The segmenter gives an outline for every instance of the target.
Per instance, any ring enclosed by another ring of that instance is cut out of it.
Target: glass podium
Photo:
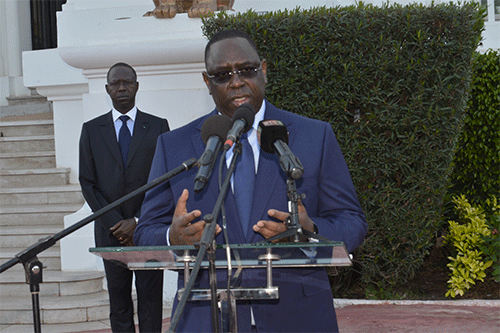
[[[215,265],[216,269],[231,269],[266,268],[268,272],[267,288],[272,286],[272,267],[327,267],[348,266],[352,265],[348,252],[342,242],[309,242],[307,243],[260,243],[220,245],[216,245]],[[163,246],[90,248],[90,252],[103,258],[124,265],[132,270],[147,270],[151,269],[184,270],[186,283],[189,276],[189,272],[196,259],[197,247],[193,245],[188,246]],[[193,290],[190,300],[208,300],[210,296],[204,291],[197,291]],[[252,292],[241,290],[241,298],[247,299],[252,297]],[[200,269],[209,269],[209,260],[205,259],[201,263]],[[229,250],[231,254],[231,260],[227,261]],[[179,296],[183,294],[181,289]]]
[[[263,243],[216,245],[214,253],[207,259],[208,254],[205,254],[205,258],[197,258],[198,250],[196,246],[162,246],[90,248],[90,252],[103,258],[125,266],[132,270],[154,270],[161,269],[165,270],[184,271],[184,286],[189,286],[190,272],[199,270],[193,268],[197,261],[200,269],[208,269],[211,275],[214,276],[213,269],[222,269],[230,272],[242,269],[253,269],[257,268],[266,269],[265,286],[254,288],[233,287],[225,289],[218,289],[212,285],[210,289],[194,289],[187,287],[187,295],[184,288],[178,290],[177,296],[181,303],[183,297],[188,301],[212,301],[213,317],[216,313],[216,302],[226,302],[227,307],[231,307],[231,311],[221,311],[222,321],[228,323],[225,332],[237,332],[236,307],[236,300],[270,300],[279,298],[279,287],[273,285],[273,268],[290,267],[300,268],[313,267],[327,267],[348,266],[352,265],[348,252],[342,242],[317,242],[297,243]],[[219,331],[214,328],[214,332]]]
[[[267,266],[269,259],[274,267],[314,267],[337,266],[351,266],[349,255],[342,242],[309,242],[307,243],[260,243],[220,245],[216,245],[216,268],[228,268],[227,252],[228,248],[239,253],[239,259],[232,255],[229,262],[232,267],[253,268],[262,268]],[[193,245],[187,246],[166,246],[89,248],[90,252],[107,260],[120,262],[132,270],[156,269],[179,270],[186,268],[186,263],[194,262],[197,252],[197,247]],[[204,260],[201,265],[202,268],[208,268],[208,260]],[[267,258],[268,254],[273,258]]]

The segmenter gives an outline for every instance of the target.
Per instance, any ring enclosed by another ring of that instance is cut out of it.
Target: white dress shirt
[[[265,111],[265,103],[263,102],[259,110],[255,115],[253,124],[251,129],[249,130],[247,135],[248,141],[253,151],[255,170],[255,174],[257,174],[260,154],[260,147],[257,136],[257,132],[258,126],[260,121],[264,119]],[[233,155],[233,151],[234,145],[226,153],[226,164],[227,168],[229,168]],[[231,178],[231,186],[234,194],[234,173]]]
[[[118,142],[119,140],[119,132],[123,123],[119,118],[120,116],[125,115],[129,116],[130,119],[127,122],[127,127],[128,127],[132,137],[133,135],[133,130],[135,121],[137,114],[137,107],[135,106],[125,114],[123,114],[118,111],[113,107],[112,110],[112,116],[114,124],[117,140]]]

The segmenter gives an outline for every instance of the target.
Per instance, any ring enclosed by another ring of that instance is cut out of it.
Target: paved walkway
[[[335,303],[339,325],[340,333],[453,333],[500,333],[500,300],[441,301],[380,301],[336,299]],[[103,321],[101,327],[90,327],[84,323],[68,325],[42,325],[42,333],[111,333],[109,322]],[[0,333],[18,333],[33,332],[33,326],[23,325],[4,329],[0,328]],[[170,320],[168,316],[170,312],[167,308],[164,313],[164,332],[168,327]]]
[[[376,301],[352,300],[338,300],[336,304],[340,333],[388,333],[392,332],[405,333],[415,332],[428,333],[500,333],[500,300],[490,301],[485,300],[467,301]]]

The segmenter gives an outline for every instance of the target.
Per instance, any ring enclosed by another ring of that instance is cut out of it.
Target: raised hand
[[[186,204],[189,197],[189,190],[184,189],[177,202],[176,208],[174,212],[173,218],[169,233],[170,245],[191,245],[200,241],[206,222],[202,220],[192,223],[193,221],[201,216],[201,212],[198,210],[194,210],[190,212],[187,212]],[[216,234],[220,233],[222,230],[218,224],[216,227]]]

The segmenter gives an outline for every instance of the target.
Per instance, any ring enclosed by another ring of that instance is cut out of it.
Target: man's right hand
[[[186,204],[189,197],[189,190],[184,189],[177,202],[176,208],[173,217],[172,223],[169,230],[169,237],[170,245],[191,245],[200,241],[206,224],[204,220],[192,223],[191,222],[201,216],[201,212],[198,210],[194,210],[188,213],[187,211]],[[217,224],[216,229],[216,235],[222,231],[221,227]]]
[[[134,231],[136,227],[136,223],[135,218],[131,218],[122,220],[117,223],[109,229],[113,232],[112,233],[119,241],[121,245],[128,246],[134,246],[133,237]]]

